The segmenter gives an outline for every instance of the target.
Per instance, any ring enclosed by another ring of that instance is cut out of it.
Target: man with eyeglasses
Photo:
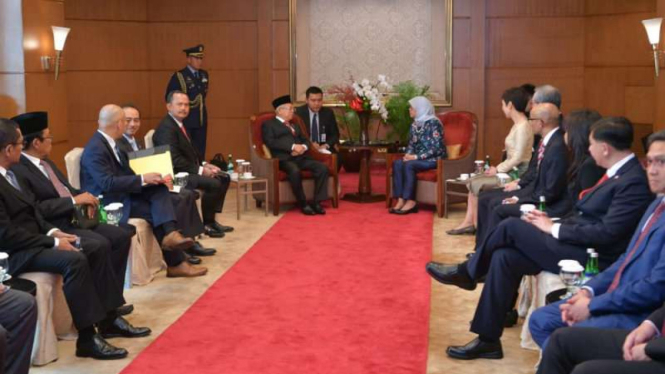
[[[472,257],[464,263],[452,265],[429,263],[426,270],[437,281],[469,290],[475,289],[479,279],[486,277],[485,284],[470,329],[479,336],[465,346],[448,346],[447,353],[450,357],[460,359],[492,358],[496,359],[504,357],[500,340],[505,315],[514,305],[513,298],[524,275],[535,275],[544,270],[555,273],[559,272],[558,261],[571,258],[583,264],[587,260],[586,248],[594,248],[599,254],[599,268],[604,269],[617,259],[625,249],[640,217],[653,199],[642,167],[630,148],[633,141],[633,127],[630,121],[621,117],[611,117],[600,120],[592,126],[590,138],[590,153],[597,164],[607,170],[605,176],[594,186],[584,191],[573,212],[559,221],[554,221],[543,212],[537,211],[528,214],[522,219],[512,217],[503,221],[489,233]]]
[[[183,121],[183,123],[191,140],[192,145],[196,148],[201,157],[206,158],[207,122],[207,113],[206,100],[209,84],[209,76],[208,72],[202,69],[204,54],[204,46],[201,44],[182,50],[186,55],[187,66],[173,74],[166,88],[165,97],[172,91],[180,91],[184,93],[189,97],[191,110],[188,115]]]
[[[290,123],[294,116],[294,107],[288,94],[274,99],[272,104],[275,109],[276,117],[263,123],[262,128],[262,137],[265,144],[273,156],[279,159],[279,169],[285,172],[302,213],[306,215],[325,214],[325,209],[321,206],[320,202],[328,198],[327,186],[329,173],[326,165],[309,157],[305,153],[308,149],[308,140],[297,124]],[[314,198],[312,204],[308,204],[302,183],[301,170],[310,170],[315,181]]]

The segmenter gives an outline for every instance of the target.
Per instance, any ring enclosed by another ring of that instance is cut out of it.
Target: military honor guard
[[[183,69],[174,73],[169,82],[166,90],[165,97],[172,91],[181,91],[188,95],[190,102],[190,112],[183,122],[192,143],[200,155],[205,156],[207,132],[207,108],[205,102],[208,90],[209,80],[209,73],[201,68],[203,63],[204,51],[203,44],[182,50],[186,53],[187,66]]]

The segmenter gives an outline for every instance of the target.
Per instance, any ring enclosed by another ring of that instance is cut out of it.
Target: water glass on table
[[[185,172],[180,172],[175,175],[174,184],[174,185],[179,187],[181,188],[185,188],[188,182],[188,177],[189,173]]]
[[[567,299],[573,296],[578,290],[582,283],[582,276],[584,269],[578,261],[574,260],[561,260],[558,264],[560,267],[560,272],[559,274],[562,281],[566,286],[567,290],[566,294],[560,297],[562,299]]]
[[[10,256],[4,252],[0,252],[0,295],[10,289],[10,286],[4,285],[4,281],[8,280],[12,277],[9,274],[8,257]]]
[[[108,205],[104,208],[107,213],[107,223],[111,225],[118,226],[122,219],[123,213],[123,203],[113,203]]]

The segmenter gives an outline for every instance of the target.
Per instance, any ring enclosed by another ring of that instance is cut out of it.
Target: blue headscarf
[[[416,112],[414,120],[414,124],[419,127],[420,127],[426,122],[431,119],[437,119],[434,107],[430,101],[426,97],[420,96],[412,98],[409,102],[410,106],[413,107]]]

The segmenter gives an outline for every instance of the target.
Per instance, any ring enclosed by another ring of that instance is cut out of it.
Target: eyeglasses
[[[543,120],[539,118],[528,118],[528,121],[538,121],[543,122]]]

